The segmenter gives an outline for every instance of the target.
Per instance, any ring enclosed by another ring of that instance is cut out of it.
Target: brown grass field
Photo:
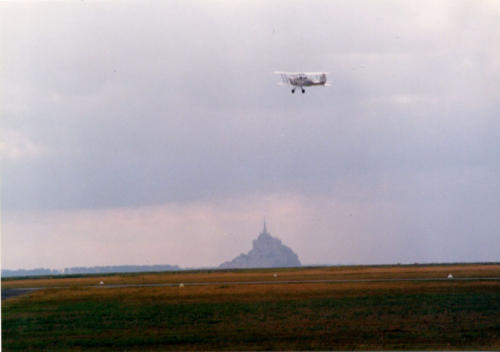
[[[456,278],[471,277],[500,277],[500,264],[485,265],[481,264],[460,264],[458,265],[435,265],[427,266],[423,265],[405,266],[351,266],[312,268],[264,269],[229,271],[207,271],[152,273],[140,273],[105,275],[86,275],[82,277],[63,277],[28,279],[2,279],[2,287],[7,288],[73,286],[80,286],[97,285],[101,280],[108,284],[143,284],[204,282],[243,281],[312,280],[390,279],[435,278],[446,278],[449,272]],[[272,277],[274,273],[278,274],[277,278]]]
[[[500,280],[461,280],[369,282],[235,285],[230,282],[247,281],[346,279],[444,278],[451,272],[455,278],[466,277],[487,278],[500,277],[500,265],[462,265],[418,266],[336,267],[318,268],[140,274],[44,279],[2,280],[2,289],[21,287],[54,287],[40,290],[28,295],[2,301],[2,350],[94,350],[98,351],[137,350],[392,350],[500,350]],[[90,287],[101,280],[108,284],[143,283],[218,282],[209,286],[162,287],[130,287],[120,288]]]

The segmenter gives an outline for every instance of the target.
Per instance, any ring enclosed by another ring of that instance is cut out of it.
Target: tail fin
[[[320,83],[322,84],[326,84],[327,80],[327,78],[326,73],[324,73],[320,75]]]

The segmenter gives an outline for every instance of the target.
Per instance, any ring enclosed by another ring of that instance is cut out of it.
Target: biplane
[[[327,81],[327,72],[286,72],[276,71],[275,74],[280,74],[282,81],[278,83],[281,85],[289,85],[293,87],[291,91],[293,93],[295,93],[296,88],[300,88],[302,93],[306,93],[304,87],[317,86],[328,86]]]

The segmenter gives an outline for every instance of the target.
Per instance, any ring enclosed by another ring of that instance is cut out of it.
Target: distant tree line
[[[121,265],[119,266],[105,266],[83,267],[72,267],[61,270],[51,269],[46,268],[24,269],[13,270],[3,269],[1,271],[1,276],[4,277],[37,276],[56,275],[87,274],[111,273],[142,272],[178,271],[182,269],[176,265],[148,265],[144,266],[128,265]]]
[[[33,269],[27,269],[29,270],[23,269],[14,270],[2,269],[1,272],[1,276],[4,277],[8,277],[29,276],[54,275],[58,275],[63,273],[62,272],[58,270],[53,269],[41,268],[37,268]]]

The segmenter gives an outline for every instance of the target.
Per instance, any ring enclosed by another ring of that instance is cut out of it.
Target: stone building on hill
[[[246,254],[242,254],[230,261],[222,263],[218,268],[250,268],[285,267],[296,267],[301,266],[301,264],[296,253],[293,252],[290,248],[283,244],[279,239],[272,236],[267,232],[266,223],[264,222],[263,230],[257,239],[253,241],[253,248]]]

